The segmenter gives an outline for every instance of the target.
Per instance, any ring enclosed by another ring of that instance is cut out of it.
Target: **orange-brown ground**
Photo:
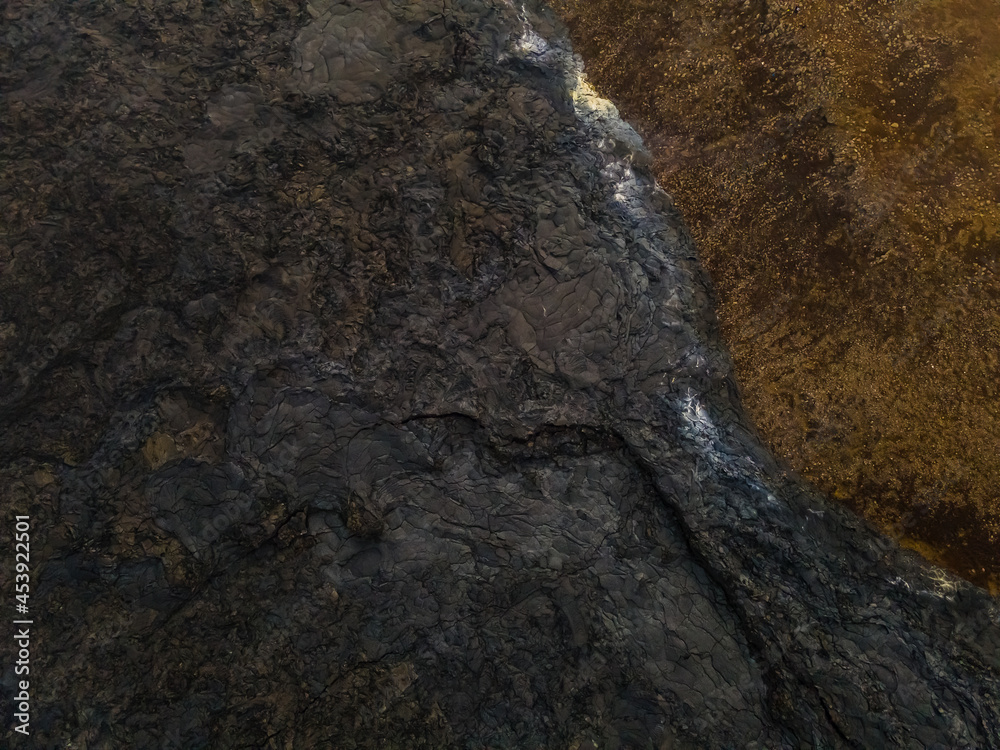
[[[720,0],[554,0],[599,92],[616,102],[655,155],[657,178],[681,208],[717,288],[720,315],[748,408],[771,447],[797,472],[933,561],[998,593],[1000,586],[1000,144],[1000,6],[996,0],[821,0],[809,3]]]

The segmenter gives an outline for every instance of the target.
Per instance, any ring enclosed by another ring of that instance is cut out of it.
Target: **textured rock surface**
[[[1000,610],[985,593],[929,567],[781,473],[745,421],[712,310],[712,293],[679,216],[649,175],[649,159],[634,132],[581,81],[579,67],[543,10],[473,0],[447,3],[326,3],[307,6],[94,3],[58,15],[47,4],[11,3],[4,20],[5,231],[2,510],[33,518],[34,744],[40,747],[549,747],[556,748],[997,747],[1000,734]],[[3,640],[4,691],[13,687],[9,639]]]
[[[597,90],[618,102],[655,157],[654,172],[686,219],[719,296],[719,316],[751,417],[774,452],[810,481],[928,558],[1000,595],[1000,241],[1000,149],[1000,4],[993,0],[895,0],[743,1],[556,0]]]

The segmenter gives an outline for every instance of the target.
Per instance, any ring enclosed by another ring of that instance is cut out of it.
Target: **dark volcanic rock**
[[[648,173],[649,158],[634,132],[583,84],[578,65],[544,8],[470,2],[318,2],[302,10],[277,4],[93,3],[57,15],[47,5],[10,4],[4,22],[5,233],[3,291],[3,509],[32,519],[32,738],[23,740],[4,716],[11,746],[108,747],[988,748],[1000,746],[1000,610],[985,593],[925,565],[781,472],[746,422],[714,318],[711,291],[679,216]],[[10,639],[4,639],[4,691],[14,691]]]

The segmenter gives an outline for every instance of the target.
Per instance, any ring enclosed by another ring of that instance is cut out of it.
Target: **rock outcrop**
[[[32,737],[21,738],[5,714],[10,746],[109,747],[992,748],[1000,745],[1000,609],[984,592],[924,564],[780,471],[744,417],[713,312],[713,295],[681,218],[652,178],[640,139],[582,80],[580,66],[546,9],[498,2],[318,2],[311,5],[156,3],[92,3],[59,13],[46,4],[13,3],[4,22],[5,235],[3,289],[3,511],[32,518]],[[4,639],[4,691],[16,688],[10,639]]]

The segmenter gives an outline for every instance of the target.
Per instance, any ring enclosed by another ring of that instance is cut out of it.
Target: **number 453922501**
[[[16,533],[15,537],[16,547],[16,598],[19,604],[18,611],[24,613],[28,603],[30,587],[30,528],[28,516],[16,516]]]

